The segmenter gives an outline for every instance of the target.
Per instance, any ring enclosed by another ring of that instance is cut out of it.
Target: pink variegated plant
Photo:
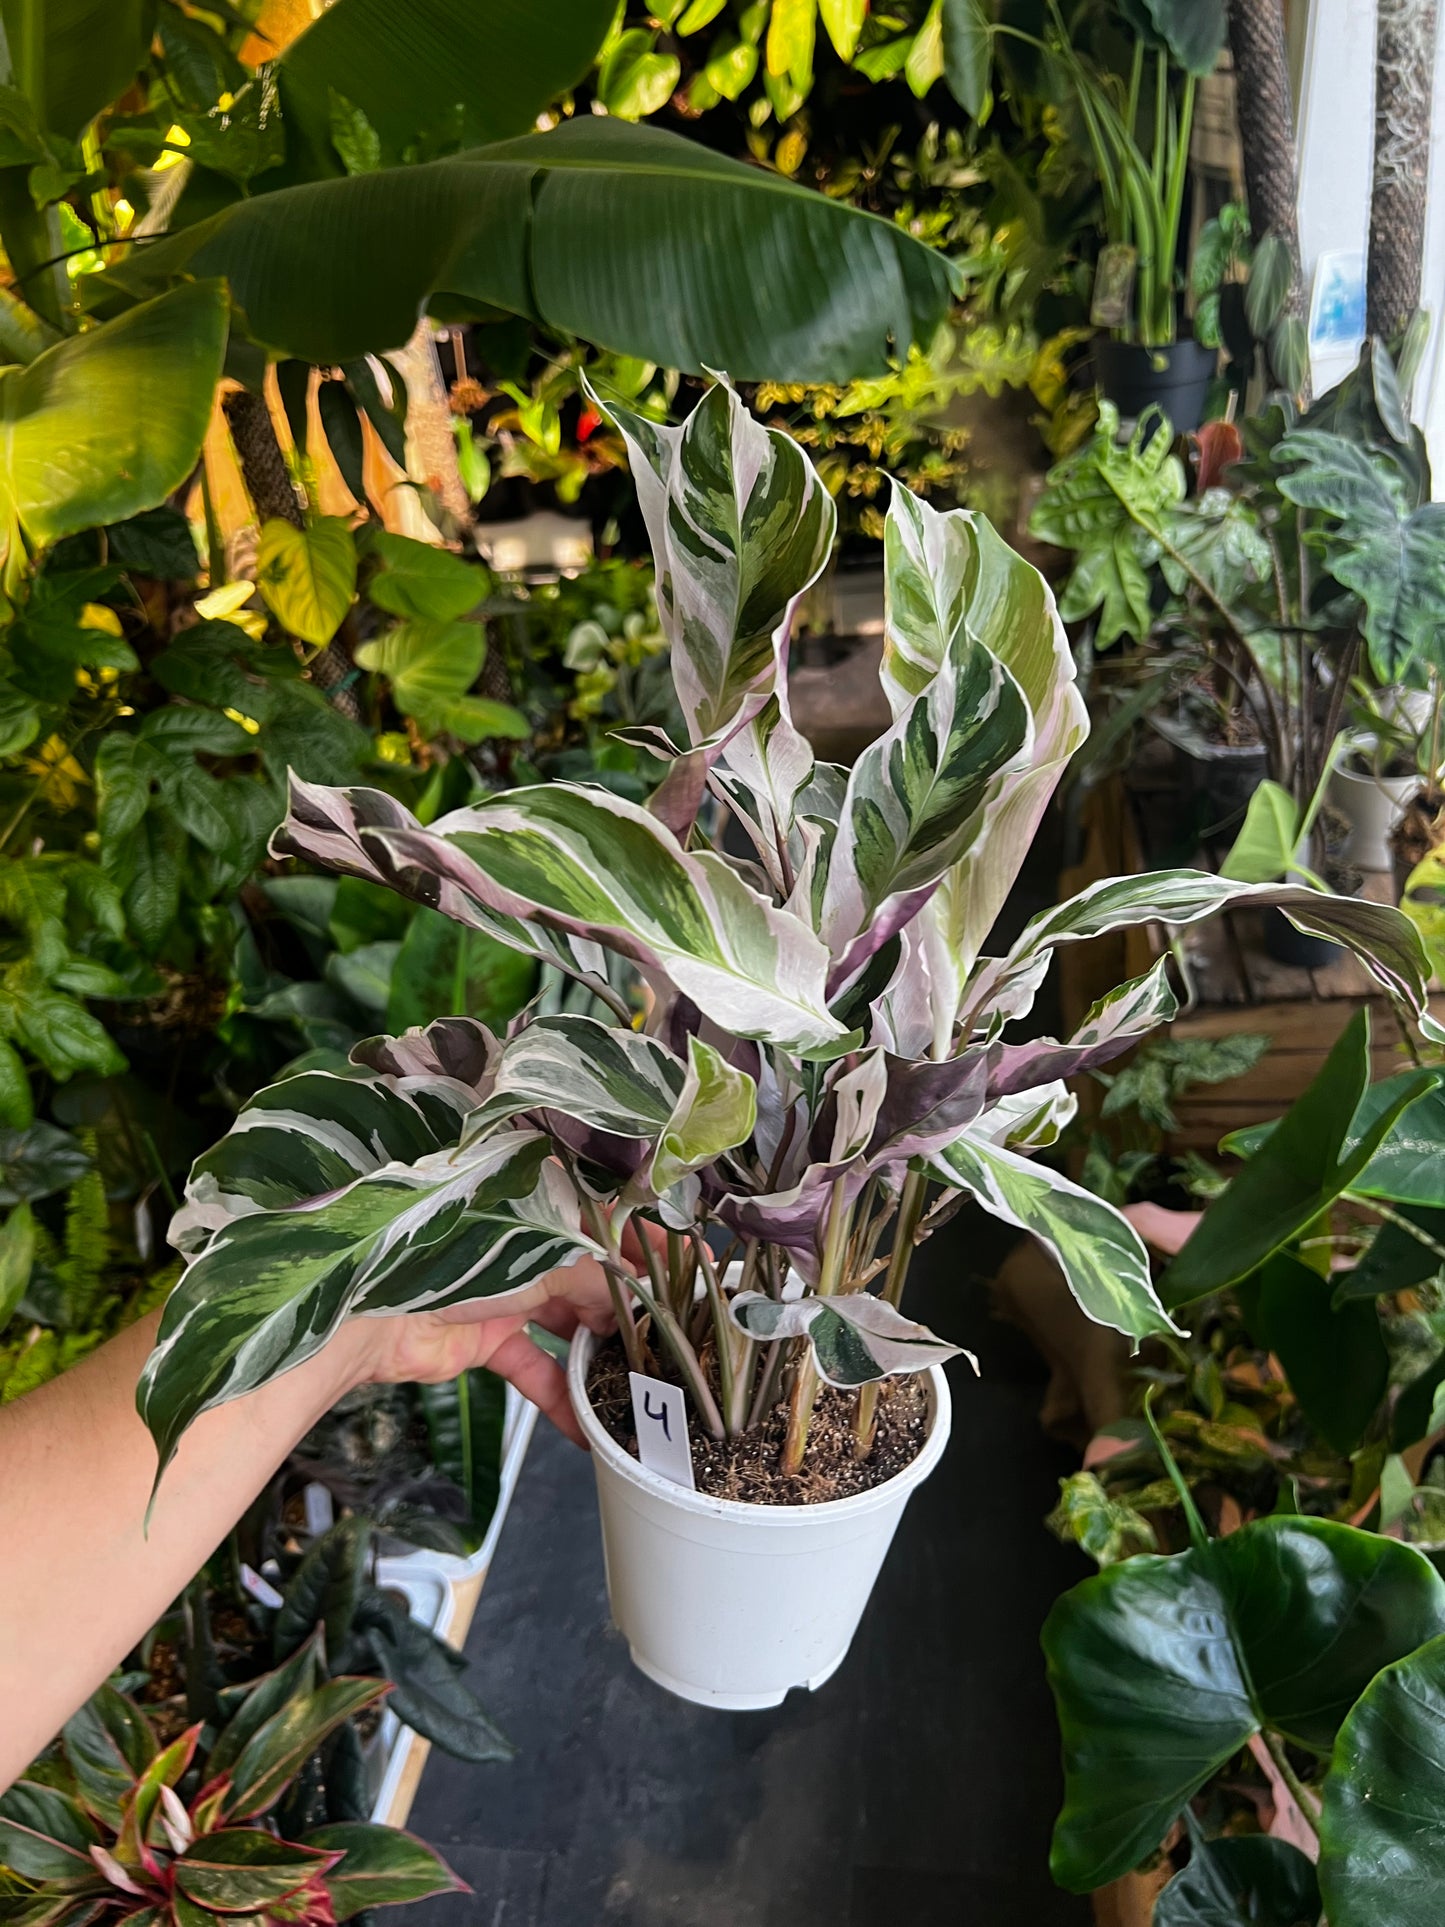
[[[1300,926],[1350,946],[1413,1020],[1426,1022],[1420,939],[1395,910],[1292,886],[1239,886],[1191,869],[1107,880],[1036,918],[1003,956],[986,954],[987,939],[1060,777],[1088,730],[1066,638],[1045,581],[976,514],[936,512],[899,487],[887,515],[884,689],[894,720],[850,770],[817,760],[790,718],[786,671],[790,624],[834,542],[834,506],[798,445],[755,422],[722,381],[677,429],[611,410],[626,439],[652,546],[686,741],[650,737],[660,780],[646,808],[595,787],[560,782],[488,796],[425,827],[387,794],[295,783],[276,850],[392,889],[529,954],[577,988],[564,1015],[535,1004],[499,1039],[464,1014],[358,1047],[347,1075],[307,1070],[260,1094],[194,1170],[173,1237],[192,1262],[171,1299],[139,1396],[164,1461],[191,1418],[311,1355],[344,1320],[513,1291],[579,1252],[608,1266],[633,1362],[645,1341],[669,1353],[708,1432],[734,1436],[790,1397],[789,1466],[800,1463],[818,1379],[857,1390],[860,1445],[867,1448],[877,1379],[937,1362],[951,1350],[899,1309],[912,1251],[961,1194],[1045,1243],[1088,1316],[1137,1338],[1172,1328],[1138,1237],[1120,1213],[1036,1159],[1073,1112],[1065,1078],[1122,1052],[1177,1008],[1164,963],[1102,1000],[1071,1039],[1015,1042],[1058,946],[1146,920],[1181,927],[1241,900],[1278,904]],[[622,1260],[623,1233],[634,1219],[660,1228],[640,1277]]]

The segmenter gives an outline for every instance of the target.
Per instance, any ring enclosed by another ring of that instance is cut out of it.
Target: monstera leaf
[[[1351,1707],[1379,1670],[1445,1630],[1445,1583],[1417,1550],[1346,1526],[1304,1518],[1269,1518],[1172,1557],[1138,1556],[1111,1567],[1065,1593],[1051,1612],[1042,1636],[1064,1742],[1065,1804],[1055,1830],[1051,1867],[1062,1886],[1084,1892],[1123,1875],[1156,1847],[1194,1793],[1262,1731],[1319,1753],[1331,1747]],[[1342,1735],[1338,1758],[1348,1758],[1348,1740]],[[1388,1908],[1374,1918],[1400,1918]]]
[[[950,273],[942,257],[893,224],[662,131],[589,115],[540,133],[426,163],[307,183],[244,199],[140,251],[111,272],[110,282],[131,294],[149,293],[176,276],[224,276],[254,338],[274,350],[326,365],[401,345],[431,295],[507,311],[666,366],[728,368],[739,378],[834,381],[885,370],[889,355],[931,335],[951,299]]]

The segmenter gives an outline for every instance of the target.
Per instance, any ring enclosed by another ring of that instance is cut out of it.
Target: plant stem
[[[1445,1266],[1445,1247],[1399,1211],[1377,1199],[1347,1190],[1340,1194],[1343,1200],[1368,1210],[1413,1239],[1431,1252],[1441,1264]]]
[[[914,1251],[927,1190],[927,1179],[923,1174],[910,1171],[904,1182],[883,1296],[896,1310],[900,1305]],[[854,1427],[856,1457],[865,1459],[873,1445],[879,1387],[875,1382],[860,1388]]]
[[[702,1270],[707,1298],[711,1314],[724,1428],[728,1436],[735,1436],[733,1417],[736,1400],[736,1380],[731,1327],[724,1295],[704,1237],[700,1230],[694,1229],[691,1234],[698,1264]]]
[[[793,1476],[800,1470],[819,1383],[810,1345],[804,1340],[791,1400],[787,1433],[781,1464],[783,1473]],[[845,1200],[845,1178],[840,1176],[833,1182],[824,1252],[816,1295],[823,1298],[835,1295],[841,1285],[852,1213]]]
[[[1263,1736],[1269,1753],[1292,1796],[1306,1825],[1318,1837],[1318,1808],[1314,1795],[1299,1778],[1288,1759],[1285,1744],[1277,1735],[1266,1731]]]

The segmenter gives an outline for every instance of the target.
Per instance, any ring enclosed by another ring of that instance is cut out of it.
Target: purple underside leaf
[[[882,905],[866,929],[852,939],[830,969],[827,992],[830,1001],[838,998],[855,982],[873,956],[906,927],[912,923],[939,888],[942,881],[941,875],[914,890],[891,898]]]
[[[1104,1065],[1133,1048],[1140,1040],[1137,1034],[1123,1034],[1089,1045],[1078,1045],[1045,1038],[1021,1045],[995,1045],[989,1054],[993,1066],[987,1080],[988,1100],[1021,1093]]]

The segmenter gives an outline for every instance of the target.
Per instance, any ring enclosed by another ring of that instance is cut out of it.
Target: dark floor
[[[409,1927],[956,1927],[1084,1927],[1088,1904],[1055,1891],[1046,1870],[1048,1836],[1059,1793],[1056,1729],[1038,1647],[1038,1629],[1055,1594],[1084,1573],[1082,1559],[1053,1542],[1040,1523],[1070,1462],[1038,1432],[1039,1368],[1023,1344],[988,1318],[982,1280],[1000,1251],[997,1227],[966,1212],[919,1254],[909,1310],[980,1354],[982,1381],[956,1365],[953,1439],[940,1469],[913,1499],[847,1662],[825,1688],[766,1713],[726,1714],[681,1703],[637,1673],[609,1624],[590,1466],[580,1453],[540,1428],[470,1636],[474,1683],[520,1751],[510,1766],[476,1768],[432,1754],[413,1815],[414,1830],[441,1850],[476,1891],[389,1916]]]

